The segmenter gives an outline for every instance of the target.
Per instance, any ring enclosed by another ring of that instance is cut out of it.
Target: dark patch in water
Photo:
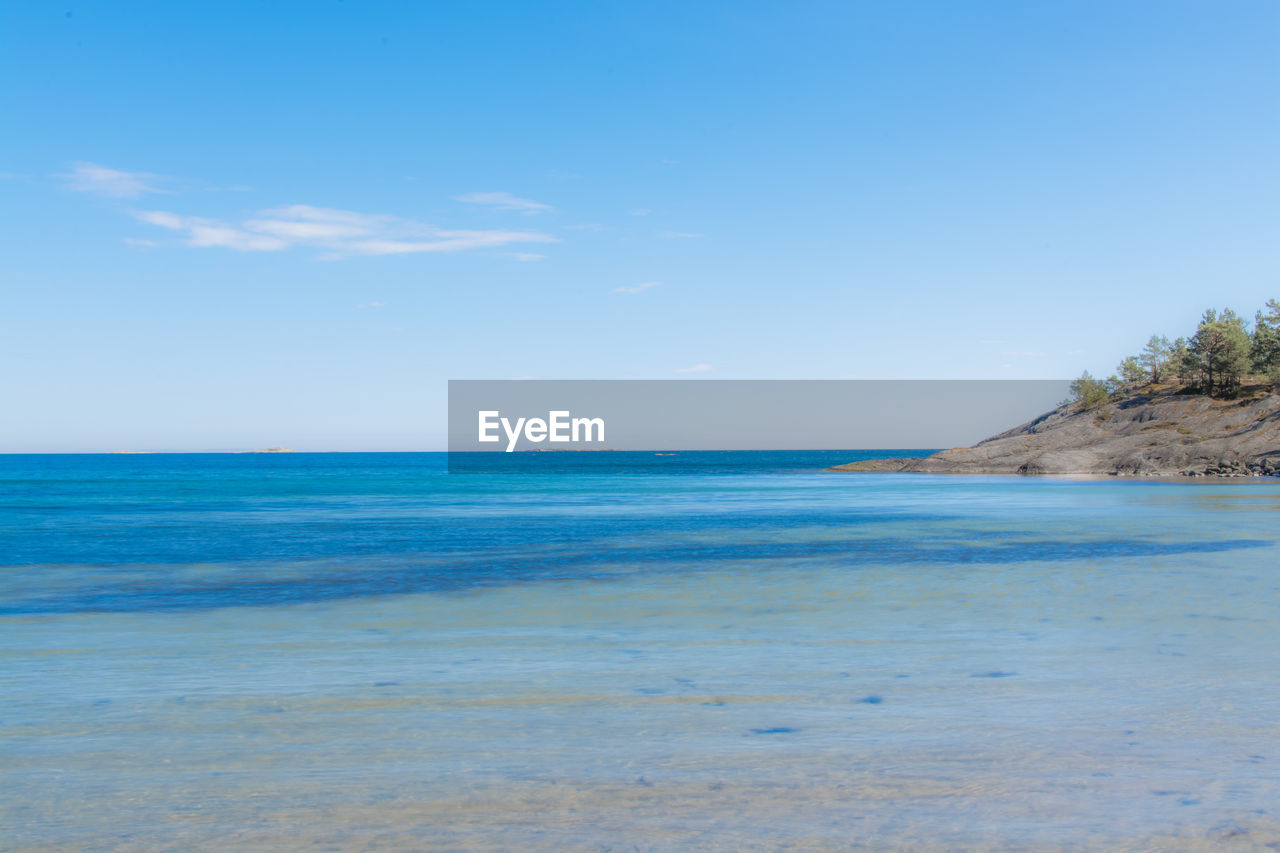
[[[402,683],[399,681],[380,681],[372,683],[374,687],[384,687],[397,686]]]
[[[1003,678],[1016,676],[1017,672],[1002,671],[999,670],[981,673],[974,673],[969,677],[976,678]]]
[[[883,703],[883,699],[881,696],[872,694],[864,697],[857,701],[864,704],[872,704],[874,705]]]
[[[771,728],[758,728],[750,729],[753,734],[761,735],[796,733],[798,729],[787,727],[775,727]]]
[[[378,596],[460,592],[558,580],[603,580],[635,573],[682,573],[746,561],[826,558],[851,571],[878,565],[908,566],[919,564],[989,565],[1143,558],[1187,554],[1209,554],[1271,546],[1266,540],[1231,540],[1166,543],[1127,539],[1084,541],[990,543],[963,547],[940,547],[925,540],[892,538],[807,541],[679,542],[682,532],[719,533],[728,538],[742,531],[737,523],[723,528],[706,522],[692,527],[688,521],[664,517],[613,521],[606,531],[595,518],[574,519],[566,533],[564,519],[556,519],[556,530],[528,529],[527,518],[505,534],[451,518],[472,539],[458,542],[459,531],[419,530],[417,543],[436,540],[437,546],[430,555],[409,549],[415,525],[399,532],[370,532],[367,545],[339,537],[347,553],[321,562],[319,556],[285,553],[260,541],[262,560],[224,559],[207,581],[192,583],[172,579],[175,563],[128,564],[97,556],[93,564],[41,563],[49,570],[78,570],[90,583],[66,593],[35,593],[0,604],[0,614],[200,610],[250,606],[284,606]],[[101,571],[112,565],[126,569],[127,578],[103,583]],[[503,546],[479,550],[474,543],[516,538],[519,533],[526,538]],[[257,534],[292,539],[299,531],[282,528]],[[616,536],[629,540],[625,547],[606,546]],[[815,524],[821,520],[802,516],[794,523]],[[211,533],[190,534],[207,541]],[[334,542],[317,542],[332,549]]]
[[[634,460],[625,454],[520,454],[536,470],[570,461],[551,457],[586,457],[575,464],[600,467],[606,479],[564,477],[551,490],[544,476],[492,478],[445,475],[442,456],[431,454],[289,454],[270,458],[189,454],[102,458],[19,456],[0,458],[0,481],[14,495],[0,500],[1,564],[41,572],[51,581],[0,594],[0,614],[181,611],[257,606],[285,606],[381,596],[465,592],[560,580],[609,580],[630,575],[680,574],[745,564],[816,560],[852,574],[869,567],[970,566],[1142,560],[1188,554],[1213,554],[1274,546],[1264,539],[1154,541],[1138,537],[1044,540],[1031,529],[964,529],[965,514],[909,507],[822,507],[770,499],[772,484],[752,482],[766,473],[806,476],[833,462],[857,459],[861,450],[682,454],[679,471],[723,475],[762,500],[759,504],[716,503],[692,511],[681,501],[654,504],[652,481],[640,475],[621,488],[613,477]],[[873,535],[902,525],[931,525],[936,535]],[[841,538],[795,539],[805,529],[848,532]]]

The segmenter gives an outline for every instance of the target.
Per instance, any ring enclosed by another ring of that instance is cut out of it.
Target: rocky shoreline
[[[1247,388],[1235,399],[1214,399],[1204,395],[1182,393],[1176,386],[1146,385],[1095,409],[1085,409],[1067,403],[1027,423],[968,447],[945,450],[927,457],[868,460],[839,465],[827,470],[846,472],[887,472],[1168,477],[1210,477],[1217,478],[1280,477],[1280,394],[1266,387]]]

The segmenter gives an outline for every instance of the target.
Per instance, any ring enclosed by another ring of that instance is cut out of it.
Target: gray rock
[[[1065,404],[1031,422],[987,439],[974,446],[941,451],[929,457],[869,460],[836,466],[830,470],[858,472],[995,473],[1038,475],[1210,476],[1245,477],[1260,474],[1280,477],[1280,395],[1267,389],[1252,388],[1235,400],[1218,400],[1202,395],[1182,394],[1172,386],[1146,386],[1100,408],[1086,411]]]

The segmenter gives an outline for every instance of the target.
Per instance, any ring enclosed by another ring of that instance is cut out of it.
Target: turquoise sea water
[[[822,467],[875,453],[590,454],[578,472],[553,459],[532,473],[448,474],[443,454],[0,456],[0,848],[19,850],[587,850],[780,849],[1043,850],[1272,849],[1280,831],[1280,482],[1187,483],[824,473]]]

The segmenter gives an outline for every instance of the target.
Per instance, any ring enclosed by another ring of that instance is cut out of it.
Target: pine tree
[[[1138,361],[1148,373],[1153,383],[1159,383],[1170,366],[1171,358],[1173,354],[1172,348],[1167,338],[1160,335],[1152,335],[1144,349],[1138,357]]]
[[[1267,313],[1257,312],[1255,319],[1255,326],[1251,343],[1251,357],[1253,370],[1257,373],[1268,377],[1280,384],[1280,301],[1273,299],[1266,302]]]
[[[1190,350],[1187,339],[1183,337],[1179,337],[1172,343],[1170,361],[1170,368],[1176,372],[1180,382],[1184,385],[1189,385],[1198,371],[1198,362],[1195,356]]]
[[[1076,404],[1082,409],[1086,410],[1095,408],[1104,404],[1109,398],[1109,389],[1105,381],[1095,379],[1088,371],[1084,371],[1080,378],[1072,382],[1070,386],[1071,402]]]
[[[1121,380],[1123,385],[1134,385],[1143,382],[1147,377],[1147,372],[1142,365],[1137,357],[1132,356],[1128,356],[1120,362],[1117,368],[1117,372]]]
[[[1220,315],[1210,308],[1205,313],[1196,332],[1191,341],[1190,349],[1197,357],[1206,392],[1212,395],[1217,391],[1229,394],[1237,390],[1241,380],[1248,371],[1250,343],[1241,318],[1228,308]]]

